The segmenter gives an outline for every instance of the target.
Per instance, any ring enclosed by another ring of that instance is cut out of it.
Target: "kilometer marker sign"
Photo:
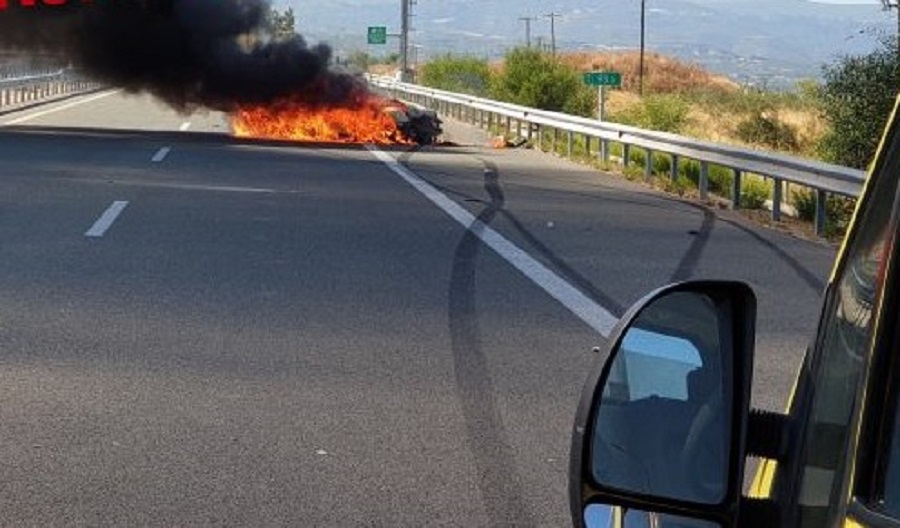
[[[583,80],[585,84],[592,86],[610,86],[619,87],[622,83],[622,78],[620,73],[616,72],[589,72],[583,74]]]
[[[599,88],[598,105],[598,119],[603,122],[605,117],[606,87],[619,87],[622,83],[622,77],[620,72],[588,72],[583,74],[583,82],[587,85]]]

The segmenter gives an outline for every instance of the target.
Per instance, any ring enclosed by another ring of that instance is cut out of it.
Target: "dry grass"
[[[646,53],[644,71],[644,92],[657,93],[688,92],[700,90],[729,92],[738,90],[739,86],[724,76],[712,74],[699,66],[655,53]],[[640,53],[635,51],[625,52],[581,52],[564,54],[559,57],[562,62],[581,71],[599,71],[604,70],[621,72],[623,79],[623,90],[633,92],[638,92],[640,61]]]
[[[828,124],[825,118],[818,112],[808,108],[802,109],[782,108],[778,113],[778,118],[784,123],[794,128],[797,133],[800,154],[810,155],[814,152],[818,143],[828,130]]]
[[[742,98],[741,87],[726,77],[709,72],[697,65],[686,63],[671,57],[650,53],[645,56],[645,93],[657,94],[672,93],[683,95],[691,108],[681,133],[688,136],[715,142],[753,147],[770,148],[766,146],[749,145],[737,137],[736,131],[739,124],[751,116],[738,105],[708,104],[708,98],[696,96],[700,94],[721,94],[713,100],[736,102]],[[617,71],[623,74],[623,89],[611,91],[608,96],[607,111],[613,116],[627,112],[642,102],[637,93],[639,62],[639,52],[627,52],[571,53],[561,55],[560,60],[581,71]],[[794,129],[798,144],[797,154],[812,156],[818,141],[827,130],[827,124],[813,108],[776,102],[771,111],[776,119]]]

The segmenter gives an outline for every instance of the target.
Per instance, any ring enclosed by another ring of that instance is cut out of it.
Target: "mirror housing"
[[[666,286],[638,301],[619,321],[601,352],[585,383],[573,430],[570,458],[570,498],[574,527],[583,527],[588,506],[604,505],[699,521],[698,526],[736,527],[743,481],[751,390],[757,300],[751,288],[744,283],[724,281],[697,281]]]

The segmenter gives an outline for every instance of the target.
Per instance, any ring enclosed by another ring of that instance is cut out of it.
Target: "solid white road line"
[[[489,226],[476,219],[473,215],[434,187],[417,176],[385,152],[369,145],[368,150],[413,188],[423,195],[457,222],[477,236],[482,242],[584,322],[604,337],[608,337],[618,320],[611,312],[588,297],[581,291],[567,282]]]
[[[150,160],[155,163],[159,163],[163,161],[167,156],[171,150],[171,148],[167,146],[168,147],[163,147],[158,151],[154,155]]]
[[[111,90],[113,91],[104,92],[84,99],[80,99],[66,104],[39,111],[14,119],[0,123],[0,126],[7,125],[13,125],[23,123],[39,117],[71,108],[83,104],[107,97],[120,92],[122,90]]]
[[[190,128],[191,124],[192,123],[188,121],[183,123],[182,124],[179,129],[179,130],[183,132],[188,130]]]
[[[129,203],[128,201],[114,201],[110,206],[97,220],[89,230],[83,236],[90,237],[102,237]]]

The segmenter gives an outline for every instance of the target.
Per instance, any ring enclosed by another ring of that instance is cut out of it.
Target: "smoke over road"
[[[181,110],[205,107],[229,112],[243,105],[266,104],[285,98],[311,106],[347,104],[367,92],[363,82],[350,75],[330,70],[331,49],[325,45],[309,46],[301,36],[285,39],[272,39],[268,25],[269,2],[265,0],[94,0],[90,4],[24,7],[12,4],[0,11],[0,50],[59,54],[82,72],[104,82],[132,91],[147,91]]]

